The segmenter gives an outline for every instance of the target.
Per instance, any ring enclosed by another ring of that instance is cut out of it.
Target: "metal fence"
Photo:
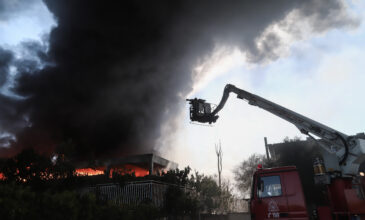
[[[169,186],[174,186],[168,184],[156,181],[144,181],[142,182],[129,182],[122,186],[118,184],[114,183],[106,184],[99,184],[95,186],[84,189],[83,192],[91,193],[95,193],[98,198],[105,201],[109,201],[119,205],[122,204],[137,205],[144,202],[149,202],[153,204],[158,207],[163,207],[164,203],[165,194]]]

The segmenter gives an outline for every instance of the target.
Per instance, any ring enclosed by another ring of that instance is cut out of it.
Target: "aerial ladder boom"
[[[307,135],[318,143],[321,147],[321,152],[326,168],[329,173],[345,176],[351,176],[358,175],[358,170],[361,163],[365,161],[365,140],[362,134],[350,136],[336,130],[297,113],[261,97],[238,88],[231,84],[227,84],[224,90],[222,99],[213,111],[211,105],[202,99],[188,99],[191,105],[190,110],[190,116],[191,120],[203,123],[214,123],[218,118],[218,112],[223,108],[229,97],[230,93],[235,93],[239,99],[247,100],[250,105],[253,105],[263,109],[295,125],[303,134]],[[311,135],[315,135],[322,140],[320,142]]]

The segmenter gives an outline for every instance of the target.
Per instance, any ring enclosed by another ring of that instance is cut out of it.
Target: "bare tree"
[[[217,158],[218,172],[219,184],[219,188],[221,188],[221,180],[222,164],[222,159],[223,153],[221,147],[221,143],[219,140],[219,144],[216,144],[215,147]]]

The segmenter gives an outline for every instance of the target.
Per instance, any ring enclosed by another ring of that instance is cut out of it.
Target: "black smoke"
[[[280,56],[272,53],[272,49],[283,43],[275,34],[268,35],[260,48],[257,42],[262,33],[271,25],[283,20],[288,13],[298,11],[299,18],[312,20],[316,32],[322,32],[332,28],[351,26],[355,23],[346,13],[346,8],[341,0],[312,1],[290,0],[264,1],[232,0],[228,1],[210,0],[195,1],[191,0],[128,1],[70,0],[43,0],[54,16],[58,25],[49,33],[49,42],[39,43],[27,43],[32,58],[12,61],[18,72],[16,82],[11,91],[23,99],[4,100],[0,97],[2,115],[10,107],[10,117],[0,117],[3,132],[9,130],[11,122],[21,119],[27,126],[10,132],[16,134],[16,141],[12,142],[11,150],[32,147],[43,150],[49,149],[66,140],[72,140],[77,147],[77,155],[102,155],[121,153],[149,152],[153,149],[157,138],[164,135],[160,133],[160,127],[180,111],[180,103],[193,88],[192,70],[212,53],[217,46],[237,47],[246,52],[249,60],[253,62],[260,62]],[[5,57],[1,69],[3,75],[12,56],[0,50],[1,57]],[[338,22],[338,16],[334,21],[333,14],[337,14],[343,22]],[[0,77],[0,83],[5,81],[5,75]],[[328,22],[317,23],[317,18]]]
[[[13,60],[13,54],[11,51],[7,50],[4,49],[0,47],[0,73],[2,73],[0,76],[0,87],[3,87],[7,80],[7,76],[9,75],[5,74],[10,71],[10,67],[11,63]]]

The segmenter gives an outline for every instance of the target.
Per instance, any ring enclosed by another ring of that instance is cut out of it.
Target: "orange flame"
[[[121,167],[115,167],[110,169],[110,175],[108,176],[112,177],[112,173],[115,172],[122,174],[130,174],[134,173],[136,177],[143,177],[149,175],[149,171],[143,168],[134,165],[128,164],[126,164]],[[79,176],[88,176],[103,175],[105,171],[105,167],[99,167],[97,168],[80,168],[76,169],[76,175]],[[4,180],[5,178],[3,174],[4,173],[0,173],[0,180]],[[29,169],[29,167],[26,168]]]
[[[109,176],[111,178],[113,173],[115,172],[123,175],[126,174],[130,174],[134,173],[136,177],[143,177],[147,175],[149,175],[149,171],[143,168],[134,165],[128,164],[126,164],[120,167],[114,167],[110,169]],[[100,167],[98,168],[80,168],[76,169],[76,175],[79,176],[88,176],[101,175],[105,173],[105,167]]]
[[[89,168],[79,168],[81,169],[76,169],[76,175],[79,176],[89,176],[100,175],[104,174],[104,169],[102,168],[95,168],[97,169]]]
[[[143,177],[149,175],[149,171],[143,168],[134,165],[128,164],[126,164],[121,168],[116,167],[111,169],[111,175],[114,171],[115,172],[122,174],[130,174],[134,173],[136,177]]]

